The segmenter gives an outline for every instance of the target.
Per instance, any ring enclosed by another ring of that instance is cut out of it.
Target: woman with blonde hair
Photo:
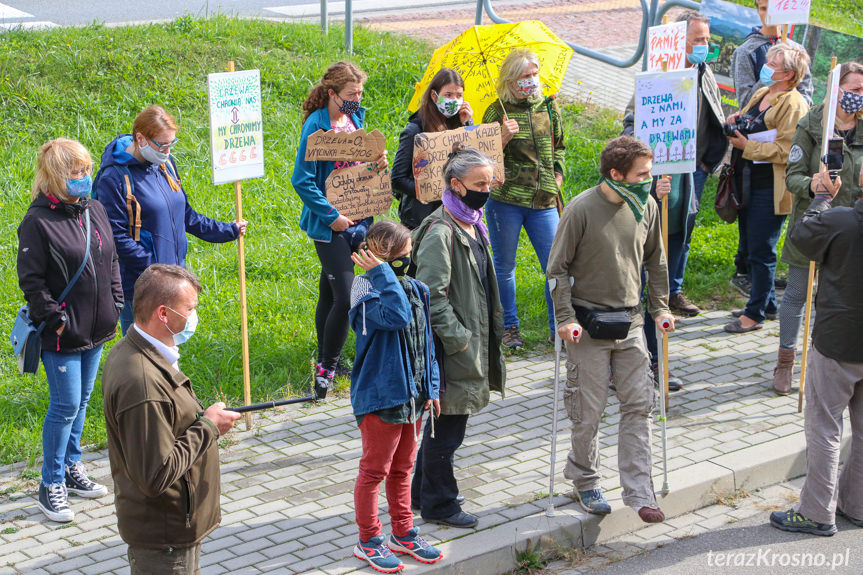
[[[516,49],[509,54],[502,65],[497,83],[498,99],[484,112],[483,123],[497,122],[501,124],[505,175],[503,184],[492,192],[486,208],[489,231],[504,317],[505,331],[503,345],[509,349],[523,346],[516,301],[515,263],[521,230],[525,229],[544,273],[559,219],[559,197],[563,179],[565,150],[560,111],[554,98],[544,98],[539,74],[540,64],[536,55],[528,49]],[[550,342],[555,332],[550,294],[546,285],[545,290]]]
[[[731,312],[735,318],[723,328],[728,333],[745,333],[762,328],[766,317],[777,313],[774,280],[777,258],[776,246],[785,220],[792,208],[793,194],[786,188],[786,168],[797,124],[809,112],[809,106],[803,96],[795,89],[807,71],[811,59],[801,47],[778,43],[767,51],[767,63],[761,68],[760,79],[764,87],[756,91],[741,111],[728,117],[726,122],[737,127],[729,140],[734,148],[731,161],[739,166],[735,172],[748,181],[739,180],[740,189],[745,189],[744,205],[739,214],[740,221],[746,230],[751,284],[750,297],[745,309]],[[761,137],[749,137],[761,133]]]
[[[232,242],[245,232],[247,221],[221,222],[199,214],[190,205],[171,151],[177,143],[178,126],[172,116],[160,106],[152,105],[144,109],[134,120],[131,134],[121,134],[106,146],[94,187],[94,196],[105,206],[116,241],[126,305],[120,319],[122,332],[126,332],[133,321],[132,308],[135,281],[150,264],[160,263],[184,266],[188,249],[187,232],[205,241],[216,243]]]
[[[305,158],[308,137],[319,130],[351,133],[363,127],[365,109],[360,106],[366,74],[355,65],[348,62],[337,62],[329,66],[320,81],[310,92],[303,104],[304,120],[291,183],[303,203],[300,219],[300,227],[312,240],[321,265],[318,300],[315,315],[317,338],[317,359],[314,371],[314,391],[321,400],[325,397],[340,364],[340,357],[349,329],[350,292],[354,277],[354,265],[350,255],[362,242],[373,218],[355,222],[343,215],[326,199],[325,180],[335,170],[351,166],[357,162],[308,161]],[[377,168],[381,170],[387,168],[386,151],[377,160]]]
[[[17,273],[20,287],[29,305],[29,315],[35,326],[41,325],[42,356],[50,397],[43,427],[43,465],[38,497],[38,506],[49,519],[61,522],[73,521],[74,515],[68,504],[69,491],[89,499],[107,495],[107,488],[89,479],[81,461],[81,439],[87,406],[94,384],[104,343],[114,338],[118,316],[124,304],[117,258],[110,223],[103,207],[98,201],[90,200],[92,161],[88,151],[77,141],[59,138],[45,143],[39,150],[30,206],[18,229]]]

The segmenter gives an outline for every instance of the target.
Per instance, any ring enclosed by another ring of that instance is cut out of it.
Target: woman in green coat
[[[851,61],[840,67],[839,103],[837,107],[834,137],[844,139],[842,169],[834,182],[823,168],[821,160],[822,150],[824,104],[814,107],[798,124],[790,151],[786,176],[786,187],[795,197],[781,259],[789,265],[788,283],[779,309],[780,331],[780,342],[773,383],[774,390],[781,395],[790,394],[793,368],[796,354],[796,348],[807,291],[809,261],[800,252],[791,240],[791,231],[809,205],[817,188],[826,189],[835,194],[833,206],[851,206],[863,193],[863,99],[863,65]]]
[[[505,367],[500,347],[503,334],[503,313],[488,241],[488,231],[483,221],[483,207],[488,198],[493,175],[494,162],[479,151],[456,144],[444,168],[445,189],[442,198],[442,206],[425,219],[413,235],[413,259],[416,264],[416,279],[426,284],[430,291],[430,319],[435,335],[441,371],[440,399],[441,415],[434,421],[426,424],[423,439],[417,455],[412,490],[412,505],[426,521],[457,527],[474,527],[478,517],[462,511],[453,466],[453,455],[463,441],[468,417],[484,408],[488,402],[491,389],[504,395]]]

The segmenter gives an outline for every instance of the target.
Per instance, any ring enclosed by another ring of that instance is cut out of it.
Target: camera
[[[737,124],[729,123],[723,125],[723,132],[728,137],[733,137],[736,129],[742,135],[746,136],[752,132],[754,121],[746,116],[740,116],[738,119]]]

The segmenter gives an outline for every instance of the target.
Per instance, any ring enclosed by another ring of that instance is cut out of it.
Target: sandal
[[[741,320],[738,318],[723,327],[724,331],[731,333],[739,334],[746,333],[753,331],[758,330],[763,328],[763,323],[757,323],[747,328],[743,326]]]

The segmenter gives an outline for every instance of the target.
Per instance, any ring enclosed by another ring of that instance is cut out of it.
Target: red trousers
[[[362,439],[362,454],[354,490],[355,512],[360,538],[363,542],[382,534],[382,525],[378,517],[378,490],[381,482],[385,481],[386,496],[390,514],[392,531],[396,536],[405,537],[413,526],[413,515],[410,508],[411,498],[410,480],[417,450],[416,434],[421,427],[421,419],[414,424],[388,424],[375,414],[365,414],[360,427]]]

